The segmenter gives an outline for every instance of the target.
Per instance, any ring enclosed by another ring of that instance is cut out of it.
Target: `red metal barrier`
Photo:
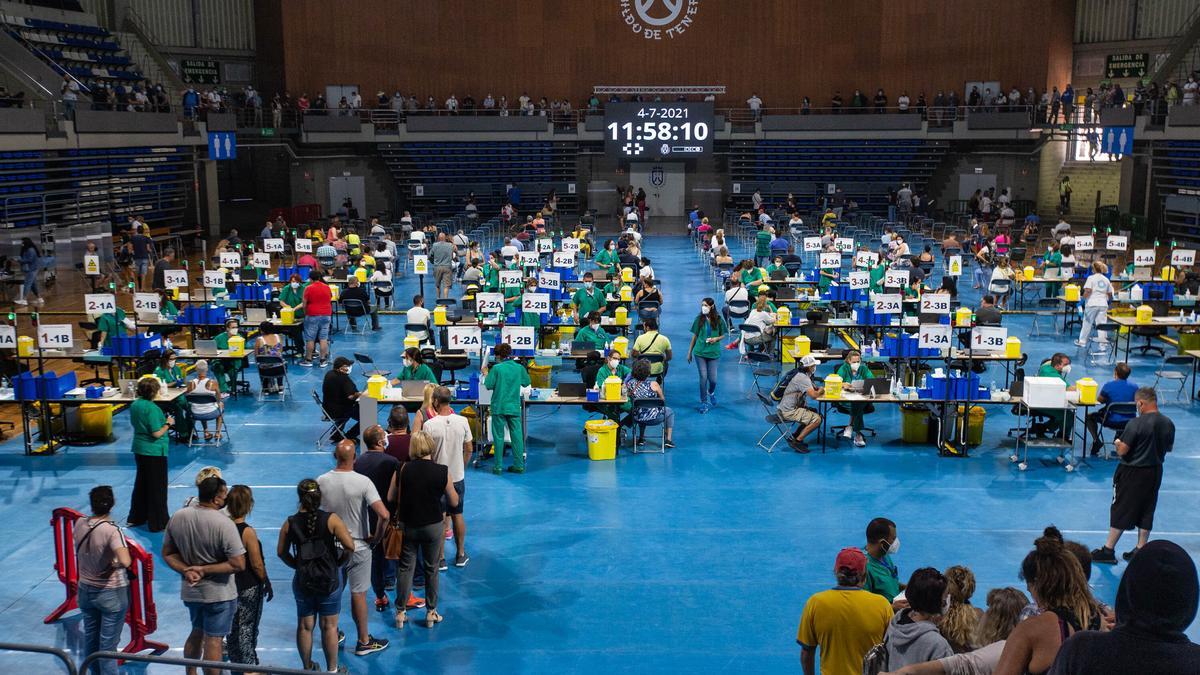
[[[131,540],[127,540],[129,552],[133,563],[130,569],[130,604],[126,619],[131,631],[131,640],[122,651],[134,654],[149,651],[157,655],[164,653],[170,646],[166,644],[145,639],[157,629],[157,614],[153,595],[154,557],[137,543]]]
[[[51,522],[55,543],[55,563],[54,567],[59,579],[66,586],[66,600],[43,620],[47,624],[58,620],[66,613],[77,609],[78,585],[78,572],[76,564],[76,551],[74,541],[74,527],[77,520],[85,516],[72,508],[61,507],[53,511]]]
[[[297,228],[307,224],[314,223],[321,218],[321,206],[318,204],[304,204],[292,206],[290,225]]]
[[[126,618],[131,634],[131,641],[122,651],[126,653],[139,653],[151,650],[155,655],[165,653],[170,645],[146,639],[157,629],[157,614],[153,595],[154,557],[135,541],[126,539],[127,545],[132,561],[129,571],[130,583],[130,603]],[[70,508],[63,507],[54,510],[51,522],[55,540],[55,570],[66,587],[66,600],[43,620],[47,624],[56,621],[68,612],[78,608],[78,572],[74,539],[74,528],[77,521],[85,516],[80,512]]]

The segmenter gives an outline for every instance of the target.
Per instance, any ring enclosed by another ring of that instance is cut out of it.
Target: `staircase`
[[[162,84],[167,91],[172,107],[180,106],[183,93],[187,86],[156,47],[153,39],[139,16],[131,9],[127,9],[122,31],[113,31],[133,61],[137,63],[145,77],[152,82]]]
[[[1097,193],[1099,193],[1099,205],[1118,205],[1120,195],[1121,167],[1119,162],[1063,161],[1068,143],[1047,143],[1042,152],[1038,194],[1038,212],[1044,222],[1053,223],[1058,213],[1059,200],[1058,185],[1064,175],[1069,176],[1072,187],[1072,209],[1066,220],[1077,225],[1090,225],[1094,222]]]

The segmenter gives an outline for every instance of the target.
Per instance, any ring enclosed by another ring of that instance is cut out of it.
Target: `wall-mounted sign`
[[[212,85],[221,83],[220,66],[218,61],[211,59],[180,59],[180,75],[183,82],[193,84]]]

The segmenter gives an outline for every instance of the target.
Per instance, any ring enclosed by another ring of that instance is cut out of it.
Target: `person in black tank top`
[[[439,583],[439,562],[444,554],[443,521],[447,505],[457,507],[459,499],[446,467],[431,460],[435,442],[425,431],[412,434],[409,447],[410,461],[402,467],[397,481],[398,493],[392,509],[404,524],[403,546],[397,577],[397,601],[396,626],[401,628],[407,620],[404,602],[410,595],[418,548],[421,552],[425,583],[426,624],[429,628],[443,619],[437,611]]]
[[[239,536],[246,549],[247,564],[243,571],[234,574],[238,593],[238,603],[231,631],[227,639],[227,650],[231,662],[250,665],[259,665],[256,652],[260,621],[264,602],[273,599],[273,591],[266,569],[261,544],[254,529],[245,522],[254,505],[251,489],[244,485],[235,485],[230,490],[226,500],[226,508],[238,531]]]

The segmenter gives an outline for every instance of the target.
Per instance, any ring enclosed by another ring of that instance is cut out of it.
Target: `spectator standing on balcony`
[[[906,92],[902,92],[902,93],[897,100],[897,106],[900,113],[909,113],[910,99]]]
[[[93,110],[105,110],[109,109],[109,94],[108,89],[103,85],[98,83],[93,86],[91,90],[93,102],[92,107]]]
[[[1072,118],[1074,110],[1074,91],[1072,86],[1069,82],[1063,91],[1061,98],[1063,117],[1064,122],[1070,122]]]
[[[865,97],[859,89],[855,89],[850,106],[852,114],[859,114],[865,111],[866,101]]]
[[[458,115],[459,103],[455,95],[451,94],[445,102],[445,108],[448,114],[453,115]]]
[[[752,93],[752,95],[746,102],[749,108],[753,118],[756,122],[761,120],[761,107],[763,102],[762,99],[758,97],[757,93]]]
[[[491,93],[488,93],[485,97],[482,102],[482,107],[486,114],[491,114],[495,107],[496,102]]]
[[[878,88],[873,101],[876,114],[883,114],[886,110],[888,101],[887,97],[882,88]]]
[[[967,108],[973,112],[980,110],[981,96],[977,86],[972,86],[971,90],[968,94],[967,101]]]
[[[507,98],[504,94],[497,100],[497,109],[500,116],[505,117],[509,116],[509,108]]]
[[[259,127],[263,127],[263,103],[261,95],[253,87],[248,85],[246,91],[246,103],[247,107],[251,108],[253,116],[253,126]]]
[[[77,82],[71,78],[69,74],[64,74],[61,90],[61,96],[64,107],[64,117],[69,120],[74,121],[79,91],[79,86]]]
[[[282,125],[283,101],[278,93],[273,98],[271,103],[272,121],[272,128],[280,128]]]
[[[1198,83],[1194,75],[1189,75],[1187,82],[1183,86],[1183,95],[1182,100],[1184,105],[1195,105],[1197,102],[1197,94],[1200,93],[1200,83]]]
[[[358,91],[352,91],[349,100],[349,104],[351,109],[356,110],[362,108],[362,98]]]
[[[935,125],[940,125],[944,117],[947,104],[947,99],[942,89],[938,90],[935,95],[931,112],[930,119]]]
[[[843,100],[840,94],[840,91],[835,90],[830,102],[830,106],[832,114],[839,114],[843,106]]]
[[[811,112],[811,102],[809,97],[805,96],[802,100],[800,110],[800,115],[809,115]]]
[[[306,93],[304,93],[296,100],[296,106],[299,111],[301,116],[309,110],[311,106],[311,103]]]
[[[996,96],[989,87],[985,87],[981,103],[982,101],[983,110],[987,112],[996,112]]]

